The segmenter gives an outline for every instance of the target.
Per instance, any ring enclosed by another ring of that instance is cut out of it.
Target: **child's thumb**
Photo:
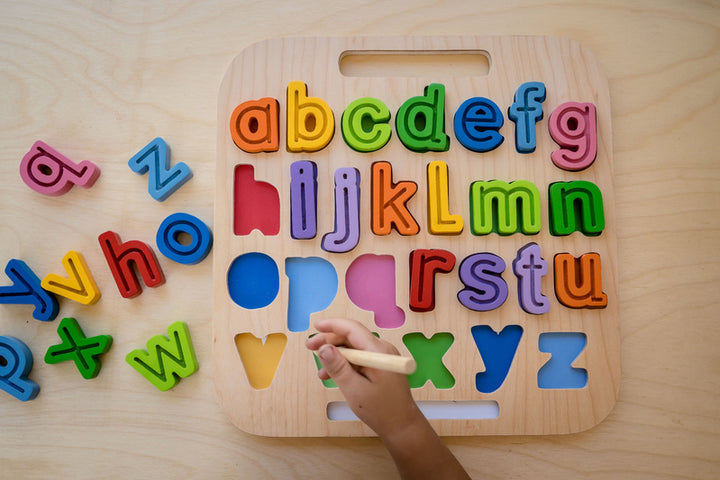
[[[349,386],[349,383],[353,381],[355,376],[358,375],[347,360],[338,350],[335,346],[328,344],[323,344],[318,350],[318,355],[325,370],[341,389],[345,385]]]

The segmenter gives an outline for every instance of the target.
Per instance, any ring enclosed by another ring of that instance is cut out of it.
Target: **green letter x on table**
[[[107,352],[112,344],[112,335],[100,335],[87,338],[75,318],[62,318],[57,331],[63,343],[49,347],[45,357],[45,363],[54,364],[68,360],[73,360],[82,375],[86,379],[91,379],[97,376],[101,368],[100,359],[94,358]]]

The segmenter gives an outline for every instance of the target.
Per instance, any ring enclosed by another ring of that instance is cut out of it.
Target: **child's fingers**
[[[326,342],[335,345],[347,345],[353,348],[370,351],[381,352],[387,352],[387,347],[364,326],[360,323],[354,320],[341,318],[335,319],[326,319],[315,321],[315,329],[326,334],[325,338]]]

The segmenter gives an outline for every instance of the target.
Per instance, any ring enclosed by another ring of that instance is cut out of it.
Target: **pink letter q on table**
[[[20,167],[20,174],[24,182],[32,189],[39,193],[51,196],[58,196],[67,192],[75,184],[85,188],[91,187],[100,175],[100,169],[90,161],[82,161],[78,165],[42,141],[36,141],[30,150],[22,159]]]

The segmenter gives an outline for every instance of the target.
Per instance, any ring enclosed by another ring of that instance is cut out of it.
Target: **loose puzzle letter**
[[[192,173],[189,167],[181,161],[170,168],[170,151],[165,141],[158,136],[131,158],[128,163],[131,170],[142,175],[149,171],[148,180],[148,192],[156,201],[163,201],[176,191],[192,177]]]
[[[101,362],[97,357],[107,352],[111,346],[113,338],[109,335],[100,335],[87,338],[75,318],[68,317],[62,319],[58,327],[57,331],[62,343],[49,347],[45,356],[45,363],[54,364],[69,360],[73,360],[84,379],[91,379],[97,376],[101,368]]]
[[[198,218],[187,213],[177,212],[165,218],[158,229],[156,236],[156,243],[161,253],[175,262],[187,265],[193,265],[201,262],[209,253],[212,246],[212,233],[207,225]],[[189,244],[183,244],[180,239],[183,233],[190,238]]]
[[[34,399],[40,391],[38,384],[28,379],[28,375],[32,369],[33,363],[33,357],[31,352],[27,346],[17,338],[9,336],[0,336],[0,388],[21,401],[26,401]]]
[[[132,350],[126,357],[126,362],[161,391],[165,391],[175,386],[181,378],[185,378],[196,372],[199,367],[192,344],[188,327],[185,322],[179,321],[170,325],[167,330],[168,336],[156,335],[147,341],[147,351],[140,349]]]
[[[33,317],[41,321],[47,321],[54,320],[58,313],[59,305],[54,295],[46,291],[42,288],[40,280],[24,261],[16,259],[10,259],[4,271],[13,282],[12,286],[0,287],[0,304],[30,304],[35,306],[33,313]]]
[[[36,141],[28,153],[23,157],[20,167],[20,173],[23,180],[29,187],[40,193],[51,196],[58,196],[68,192],[74,184],[86,188],[91,187],[100,175],[100,170],[93,162],[85,161],[76,164],[42,141]]]
[[[41,283],[42,288],[48,291],[75,301],[85,305],[90,305],[96,303],[101,296],[101,294],[87,265],[81,253],[74,251],[69,251],[62,259],[63,266],[69,277],[65,279],[59,275],[51,273],[45,276]]]
[[[135,240],[122,243],[118,234],[109,230],[100,235],[98,239],[102,250],[120,292],[124,298],[131,298],[140,294],[142,290],[132,265],[134,262],[147,287],[155,287],[164,284],[166,279],[151,247],[140,241]]]

